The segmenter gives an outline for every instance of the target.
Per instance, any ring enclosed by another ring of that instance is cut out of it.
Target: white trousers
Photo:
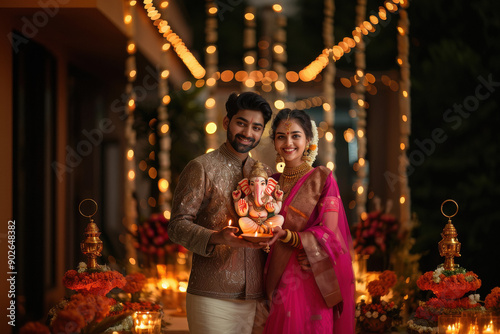
[[[202,296],[187,294],[186,299],[186,303],[187,317],[190,334],[234,334],[251,334],[253,326],[257,303],[255,300],[223,300]]]

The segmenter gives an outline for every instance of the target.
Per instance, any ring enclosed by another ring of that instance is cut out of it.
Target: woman
[[[350,334],[354,333],[354,277],[352,267],[352,243],[348,225],[336,182],[330,170],[323,166],[315,168],[311,167],[317,152],[317,134],[316,127],[305,112],[298,110],[283,109],[276,116],[272,125],[271,134],[277,153],[277,161],[285,161],[285,167],[283,173],[274,176],[284,194],[283,204],[280,214],[284,216],[285,221],[282,227],[274,227],[273,231],[279,240],[273,246],[265,267],[266,292],[271,302],[264,333],[329,333]]]

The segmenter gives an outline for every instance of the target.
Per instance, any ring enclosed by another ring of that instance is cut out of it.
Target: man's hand
[[[209,244],[213,245],[222,244],[234,247],[260,248],[262,247],[258,244],[247,241],[242,238],[235,235],[240,229],[237,227],[231,226],[227,226],[221,230],[213,233],[209,240]]]

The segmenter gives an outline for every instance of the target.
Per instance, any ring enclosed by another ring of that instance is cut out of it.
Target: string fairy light
[[[143,0],[144,8],[147,12],[149,17],[154,23],[158,30],[167,40],[172,46],[174,50],[179,57],[190,71],[193,76],[197,79],[203,78],[207,71],[201,66],[192,53],[191,53],[182,40],[177,34],[173,32],[167,20],[161,18],[161,15],[153,4],[152,0]]]
[[[247,74],[242,82],[242,91],[255,91],[255,82],[259,81],[261,80],[259,76],[251,73],[255,73],[257,63],[256,38],[256,11],[254,6],[248,6],[245,8],[244,21],[243,44],[244,53],[243,56],[243,66],[244,70]],[[248,81],[250,77],[252,81]]]
[[[358,22],[356,27],[352,33],[352,37],[346,37],[336,45],[330,48],[325,48],[317,58],[299,72],[300,78],[304,81],[311,81],[328,65],[330,53],[334,61],[338,61],[343,56],[348,53],[362,41],[362,37],[370,32],[374,32],[381,21],[385,21],[387,18],[387,11],[392,12],[396,12],[399,6],[408,6],[408,0],[388,0],[384,2],[384,7],[380,6],[377,15],[379,16],[372,15],[369,20],[365,20]]]
[[[287,54],[285,46],[287,37],[286,32],[287,19],[283,12],[283,8],[281,4],[274,4],[273,7],[276,25],[274,36],[272,51],[273,70],[277,73],[276,79],[274,82],[274,87],[276,94],[275,107],[278,109],[283,109],[288,95],[288,90],[286,76],[286,69],[285,64],[287,60]]]
[[[170,203],[172,198],[172,193],[170,188],[171,174],[170,154],[171,148],[170,125],[168,121],[168,106],[171,100],[169,93],[168,79],[169,75],[168,69],[168,61],[167,52],[170,47],[170,43],[165,43],[162,48],[161,58],[160,62],[161,70],[159,77],[158,95],[161,101],[158,110],[158,121],[156,133],[158,134],[159,140],[159,146],[158,161],[159,159],[158,182],[157,186],[159,190],[158,200],[157,204],[166,219],[170,216],[171,207]]]
[[[362,37],[357,43],[357,51],[355,54],[355,62],[357,82],[354,86],[354,107],[357,117],[357,131],[356,131],[358,147],[358,163],[355,165],[357,169],[356,173],[357,177],[355,184],[356,210],[357,216],[359,217],[366,212],[367,192],[367,173],[368,169],[366,163],[360,164],[359,161],[366,162],[367,139],[365,135],[366,129],[366,114],[365,93],[366,89],[363,83],[365,76],[366,63],[365,44]],[[363,25],[364,20],[366,16],[366,0],[358,0],[356,7],[356,24],[359,26]]]
[[[403,1],[398,23],[398,32],[397,36],[398,50],[398,63],[400,67],[399,99],[400,119],[400,154],[398,171],[400,183],[400,196],[399,200],[400,206],[400,220],[403,228],[409,229],[411,224],[410,191],[408,183],[407,169],[409,165],[409,161],[406,153],[408,146],[411,129],[410,120],[410,111],[411,113],[409,91],[410,93],[410,76],[409,53],[409,39],[408,35],[409,27],[409,21],[408,14],[405,8],[408,6],[408,1]]]
[[[135,5],[134,3],[129,2],[124,8],[124,20],[126,27],[127,34],[129,38],[126,51],[128,55],[125,65],[125,73],[127,78],[127,82],[125,92],[127,96],[127,117],[125,123],[126,152],[126,156],[124,160],[126,175],[126,180],[124,183],[124,201],[125,213],[123,223],[125,227],[129,230],[136,224],[137,210],[134,199],[134,194],[136,190],[136,162],[135,157],[136,137],[136,133],[133,127],[134,121],[134,114],[136,97],[133,89],[133,85],[136,79],[137,72],[135,55],[136,49],[134,40],[135,36],[135,31],[133,23],[137,16]],[[137,257],[136,249],[133,247],[132,236],[127,233],[125,242],[126,254],[126,258],[133,259]]]
[[[216,130],[217,118],[217,104],[215,99],[217,86],[216,84],[218,77],[218,55],[216,43],[218,39],[217,22],[216,16],[217,12],[217,6],[214,0],[206,0],[206,16],[207,14],[205,29],[206,35],[205,40],[206,44],[205,63],[206,61],[207,80],[213,80],[213,84],[208,87],[208,96],[205,102],[205,110],[206,126],[205,135],[207,150],[213,150],[218,147]]]
[[[325,70],[323,85],[324,103],[322,103],[323,109],[323,119],[327,126],[326,131],[332,135],[334,131],[335,115],[335,91],[334,84],[336,73],[336,67],[334,62],[329,62]],[[334,21],[335,5],[334,0],[324,0],[324,7],[323,38],[325,46],[332,45],[334,44]],[[334,171],[336,159],[335,158],[336,153],[335,146],[335,136],[332,136],[330,141],[325,136],[325,144],[319,147],[323,147],[323,156],[327,167]]]

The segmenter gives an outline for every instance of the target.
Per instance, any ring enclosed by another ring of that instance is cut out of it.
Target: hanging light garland
[[[277,79],[274,83],[274,88],[276,92],[276,99],[274,103],[275,108],[279,110],[284,108],[288,94],[287,80],[286,77],[286,69],[285,64],[287,60],[286,44],[287,40],[286,31],[287,19],[285,15],[283,15],[283,9],[282,5],[277,3],[272,6],[275,16],[276,28],[274,32],[274,36],[272,48],[272,60],[273,69],[277,74]]]
[[[216,97],[217,82],[218,76],[218,59],[217,44],[218,35],[217,28],[218,28],[216,16],[218,8],[214,0],[206,0],[206,15],[207,15],[205,28],[206,36],[206,51],[205,56],[207,71],[207,77],[206,84],[208,87],[208,96],[205,102],[205,110],[206,123],[205,128],[207,148],[207,152],[211,151],[217,148],[218,145],[216,132],[217,128],[217,118],[218,110],[215,97]]]
[[[152,0],[143,0],[144,7],[148,14],[147,14],[154,23],[158,30],[167,40],[173,47],[174,50],[179,57],[190,71],[195,78],[200,79],[204,77],[206,72],[186,46],[180,37],[173,32],[167,20],[161,18],[161,15],[152,3]]]
[[[400,9],[400,17],[397,28],[398,32],[397,38],[398,46],[398,56],[397,61],[400,67],[399,101],[400,117],[400,154],[398,171],[400,183],[400,221],[404,227],[409,228],[411,220],[410,195],[410,191],[408,183],[407,169],[409,165],[409,161],[406,153],[409,142],[409,136],[411,131],[410,118],[411,109],[410,106],[410,76],[409,53],[409,39],[408,35],[409,29],[409,19],[406,9]],[[406,3],[401,6],[405,8],[409,5]]]
[[[247,74],[246,78],[243,82],[242,89],[244,91],[253,91],[255,87],[255,83],[260,79],[255,75],[257,61],[256,40],[256,14],[255,7],[249,6],[245,8],[244,21],[243,44],[244,53],[243,56],[243,66],[244,70]]]
[[[335,157],[336,153],[335,146],[335,133],[334,129],[335,117],[335,89],[334,84],[336,73],[336,67],[334,62],[330,62],[326,67],[323,79],[323,92],[325,101],[323,104],[323,119],[327,126],[326,129],[327,133],[324,137],[325,145],[321,145],[324,159],[326,162],[326,167],[334,171],[335,169]],[[334,19],[335,7],[334,0],[324,0],[324,7],[323,38],[325,46],[326,47],[334,44]]]
[[[135,5],[135,1],[130,1],[124,8],[124,21],[129,39],[127,46],[127,52],[128,56],[125,65],[125,73],[127,77],[127,82],[125,92],[128,96],[127,111],[127,116],[125,124],[126,154],[124,165],[124,169],[126,173],[126,180],[124,184],[124,202],[125,214],[123,223],[127,230],[133,231],[136,226],[137,210],[137,206],[134,198],[134,194],[136,190],[136,162],[135,157],[136,137],[136,133],[133,127],[134,121],[134,114],[136,97],[134,92],[133,87],[137,74],[135,53],[136,55],[136,47],[134,39],[135,35],[135,31],[133,23],[137,16]],[[126,255],[131,265],[136,263],[135,259],[137,255],[135,248],[133,247],[132,236],[127,233],[126,238],[128,238],[125,243],[126,251]]]
[[[366,89],[363,83],[366,79],[365,76],[366,62],[365,45],[362,36],[357,43],[355,55],[355,62],[357,82],[354,87],[355,94],[353,95],[354,103],[354,108],[357,118],[357,127],[356,134],[358,149],[358,161],[353,165],[357,175],[357,179],[354,185],[353,189],[356,195],[356,211],[359,218],[366,214],[367,188],[367,170],[366,152],[367,148],[366,127],[366,110],[365,93]],[[361,26],[366,16],[366,0],[358,0],[356,8],[356,25]]]
[[[378,23],[387,19],[387,11],[392,13],[398,11],[398,5],[405,6],[408,4],[408,0],[389,0],[384,3],[385,7],[379,6],[378,16],[371,15],[369,19],[358,22],[356,27],[352,33],[352,37],[347,37],[331,48],[324,49],[320,55],[312,62],[299,72],[300,78],[304,81],[311,81],[326,67],[329,62],[329,57],[331,53],[334,61],[338,61],[342,56],[348,53],[362,41],[362,36],[366,35],[370,32],[374,32]]]
[[[168,106],[171,100],[169,93],[168,78],[170,73],[168,69],[168,61],[167,52],[171,45],[167,42],[162,47],[160,66],[158,94],[161,101],[158,110],[158,119],[157,132],[159,139],[159,150],[158,157],[159,161],[158,182],[159,195],[158,200],[158,205],[166,219],[170,219],[171,207],[170,200],[171,202],[172,194],[170,189],[171,173],[170,155],[171,147],[170,126],[168,120]]]

